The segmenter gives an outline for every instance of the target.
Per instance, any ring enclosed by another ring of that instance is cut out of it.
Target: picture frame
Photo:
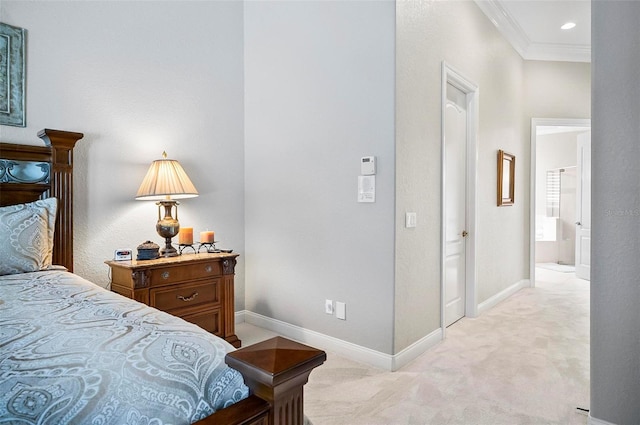
[[[497,191],[497,206],[509,206],[514,205],[515,199],[515,155],[506,152],[502,150],[498,150],[497,164],[498,168]]]
[[[26,88],[25,67],[25,36],[26,32],[23,28],[16,27],[0,22],[0,125],[6,125],[22,127],[26,127],[25,86]]]

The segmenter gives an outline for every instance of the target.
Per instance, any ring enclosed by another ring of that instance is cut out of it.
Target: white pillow
[[[57,207],[57,198],[49,198],[29,203],[0,207],[0,275],[4,275],[38,271],[47,269],[52,263],[53,240]]]

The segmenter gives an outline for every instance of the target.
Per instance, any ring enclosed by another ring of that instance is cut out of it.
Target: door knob
[[[466,237],[468,236],[468,232],[465,230],[463,230],[462,233],[462,237]]]
[[[581,222],[580,221],[576,221],[575,224],[579,226],[581,226]]]

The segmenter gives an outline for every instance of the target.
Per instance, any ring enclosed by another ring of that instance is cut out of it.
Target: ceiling
[[[541,60],[583,62],[590,62],[591,58],[591,7],[590,0],[474,0],[477,4],[522,57],[527,60]],[[577,26],[570,30],[563,30],[559,27],[567,22],[574,22]]]

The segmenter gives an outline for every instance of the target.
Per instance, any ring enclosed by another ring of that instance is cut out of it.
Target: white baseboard
[[[333,352],[351,360],[389,371],[397,370],[411,361],[442,340],[442,330],[438,329],[395,355],[391,355],[374,350],[314,331],[310,330],[246,310],[236,313],[236,323],[245,322],[266,329],[302,343],[308,344],[326,351]]]
[[[243,311],[236,311],[235,314],[235,325],[246,322],[245,321],[245,314],[246,310],[241,310]]]
[[[394,355],[383,353],[336,338],[249,311],[243,310],[235,313],[235,324],[246,323],[266,329],[299,342],[308,344],[324,350],[336,353],[349,359],[388,371],[395,371],[403,367],[435,345],[443,339],[444,333],[442,328],[437,329]],[[524,279],[507,288],[478,305],[478,314],[482,314],[521,289],[529,286],[530,280]],[[593,425],[610,425],[604,422],[599,423],[594,421]]]
[[[392,371],[396,371],[406,365],[437,344],[443,339],[444,334],[442,328],[438,328],[426,336],[417,341],[393,356],[392,363]]]
[[[529,279],[523,279],[491,297],[478,305],[478,315],[482,314],[508,298],[518,291],[523,288],[530,287],[530,283]]]
[[[616,425],[616,424],[606,421],[594,418],[593,418],[590,413],[588,417],[587,425]]]
[[[322,350],[334,352],[347,358],[379,368],[386,370],[391,370],[392,360],[392,356],[323,334],[249,311],[244,312],[245,322],[277,333],[281,335],[299,342],[311,345]]]

